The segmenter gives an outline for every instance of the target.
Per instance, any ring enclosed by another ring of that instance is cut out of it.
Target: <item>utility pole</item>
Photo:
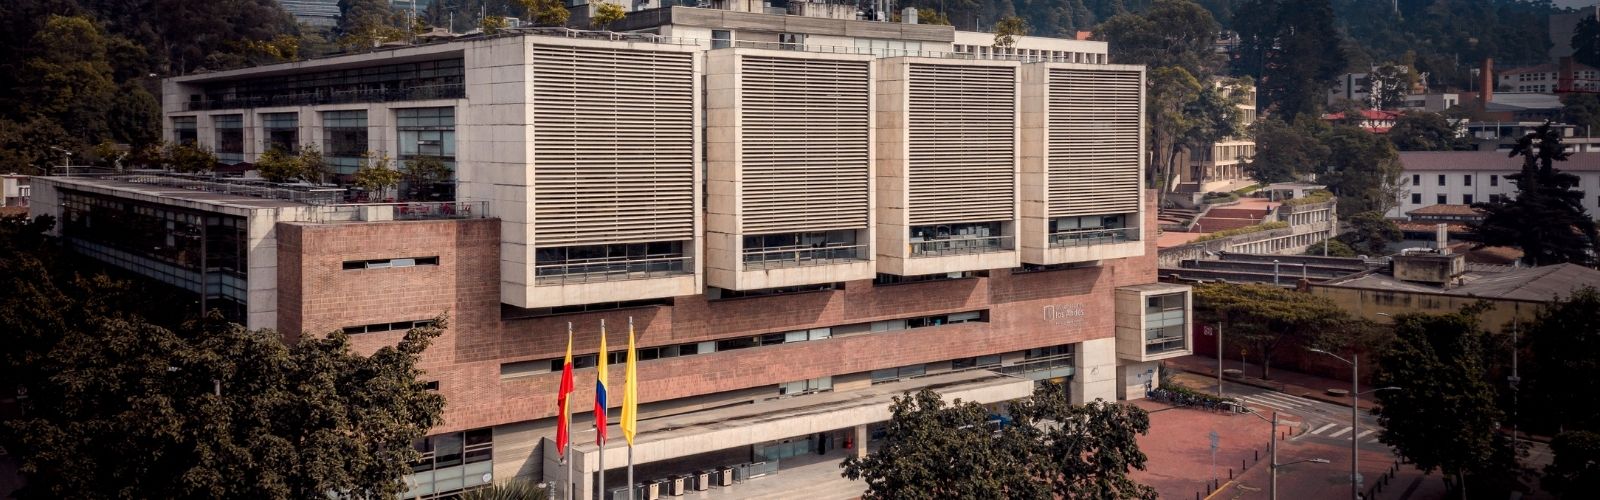
[[[1218,320],[1216,329],[1217,343],[1217,380],[1218,384],[1217,389],[1217,396],[1222,399],[1223,395],[1223,335],[1222,322]]]
[[[1513,400],[1512,415],[1511,421],[1512,425],[1512,443],[1514,452],[1517,448],[1518,434],[1518,397],[1520,378],[1518,372],[1518,360],[1519,356],[1518,341],[1518,336],[1519,322],[1513,320],[1512,342],[1513,358],[1512,374],[1508,379],[1509,384]]]

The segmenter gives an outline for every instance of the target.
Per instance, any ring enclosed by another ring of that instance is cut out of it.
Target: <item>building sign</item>
[[[1043,315],[1045,320],[1050,323],[1065,326],[1080,326],[1084,324],[1086,315],[1085,309],[1082,304],[1067,304],[1063,305],[1049,305],[1043,306]]]

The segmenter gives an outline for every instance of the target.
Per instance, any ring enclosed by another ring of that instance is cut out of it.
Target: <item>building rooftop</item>
[[[1560,71],[1560,65],[1553,63],[1547,63],[1538,65],[1523,67],[1505,70],[1500,72],[1500,78],[1528,73],[1540,73],[1547,72],[1552,73]],[[1572,63],[1572,71],[1596,71],[1596,68],[1579,63]]]
[[[1558,95],[1541,93],[1519,93],[1505,92],[1493,94],[1490,102],[1486,108],[1488,112],[1503,111],[1542,110],[1559,109],[1564,107]]]
[[[1459,278],[1460,285],[1453,288],[1445,288],[1423,284],[1401,281],[1389,275],[1377,273],[1367,274],[1343,280],[1329,281],[1327,285],[1351,288],[1428,293],[1481,298],[1533,301],[1547,301],[1553,298],[1564,298],[1577,288],[1584,286],[1600,286],[1600,271],[1573,264],[1560,264],[1535,268],[1507,268],[1496,266],[1481,266],[1469,265],[1466,273]]]
[[[1451,151],[1449,152],[1400,152],[1399,157],[1406,171],[1478,171],[1515,172],[1521,169],[1521,159],[1512,157],[1507,152],[1483,151]],[[1554,163],[1556,168],[1563,171],[1600,171],[1600,153],[1572,153],[1567,161]]]
[[[65,187],[96,191],[112,191],[155,199],[184,201],[215,206],[248,209],[297,207],[309,206],[306,202],[266,196],[252,196],[240,193],[186,187],[182,184],[154,181],[161,176],[134,175],[113,176],[67,176],[39,177],[35,182],[51,182]]]
[[[1456,204],[1435,204],[1416,209],[1405,213],[1412,217],[1421,216],[1453,216],[1474,217],[1483,216],[1483,211],[1472,207],[1468,205]]]

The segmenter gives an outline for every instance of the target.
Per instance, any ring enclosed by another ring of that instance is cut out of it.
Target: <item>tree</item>
[[[16,90],[21,112],[27,115],[43,116],[56,122],[82,144],[96,144],[108,136],[109,129],[105,111],[112,106],[117,87],[112,78],[112,68],[107,62],[107,40],[94,21],[86,17],[51,16],[34,38],[32,45],[38,48],[37,53],[25,62],[20,84]]]
[[[1503,415],[1495,401],[1495,386],[1489,383],[1483,332],[1478,326],[1478,315],[1484,310],[1484,306],[1471,306],[1459,312],[1441,315],[1401,314],[1394,317],[1394,342],[1378,359],[1377,386],[1398,386],[1404,389],[1377,392],[1382,406],[1372,411],[1379,416],[1381,442],[1394,447],[1424,472],[1442,470],[1448,483],[1454,477],[1454,487],[1465,488],[1467,477],[1512,468],[1499,460],[1507,445],[1497,435]]]
[[[1361,212],[1376,211],[1384,214],[1399,204],[1399,198],[1404,192],[1401,180],[1404,168],[1392,143],[1385,138],[1353,126],[1336,126],[1321,136],[1321,142],[1328,147],[1328,153],[1316,170],[1319,182],[1324,182],[1339,198],[1339,211],[1341,216],[1348,217]]]
[[[1349,257],[1355,257],[1359,254],[1347,244],[1336,239],[1329,239],[1312,245],[1308,249],[1303,255],[1314,256]],[[1327,245],[1326,251],[1322,246]]]
[[[1573,291],[1567,298],[1542,305],[1531,323],[1510,326],[1526,333],[1522,338],[1533,361],[1523,364],[1527,411],[1521,413],[1533,427],[1553,434],[1563,429],[1600,431],[1600,401],[1590,396],[1600,390],[1600,382],[1590,375],[1600,370],[1600,292],[1591,285]]]
[[[388,199],[388,191],[399,184],[402,174],[391,167],[391,159],[384,153],[374,153],[369,151],[363,154],[358,169],[355,174],[354,179],[356,185],[368,191],[377,193],[380,199]]]
[[[1389,62],[1372,69],[1369,75],[1370,89],[1368,106],[1373,109],[1394,110],[1404,107],[1406,103],[1406,98],[1410,93],[1417,80],[1414,70],[1408,66]]]
[[[509,22],[506,17],[490,15],[485,17],[480,21],[479,28],[484,34],[496,34],[509,28]]]
[[[34,116],[22,122],[17,122],[0,119],[0,172],[38,175],[48,171],[48,166],[66,161],[61,153],[50,148],[51,146],[60,147],[69,151],[82,150],[82,144],[68,136],[67,132],[52,120],[39,116]]]
[[[1106,498],[1154,500],[1158,496],[1153,488],[1138,483],[1126,476],[1130,469],[1145,470],[1147,457],[1138,447],[1137,436],[1148,434],[1150,426],[1148,414],[1136,406],[1096,400],[1081,406],[1072,405],[1066,390],[1061,384],[1042,384],[1031,398],[1014,403],[1010,409],[1014,424],[1036,448],[1029,461],[1036,469],[1031,475],[1046,480],[1055,498]]]
[[[1392,128],[1385,134],[1399,151],[1456,151],[1469,149],[1471,146],[1460,127],[1442,114],[1424,111],[1408,111],[1401,114]]]
[[[1364,333],[1364,325],[1328,299],[1271,285],[1214,283],[1197,286],[1194,291],[1196,313],[1208,321],[1222,321],[1227,323],[1229,343],[1256,356],[1262,367],[1262,379],[1270,378],[1271,360],[1287,346],[1318,346],[1348,348],[1359,346],[1364,340],[1357,334]]]
[[[1600,434],[1587,431],[1570,431],[1556,435],[1549,445],[1553,456],[1552,463],[1545,467],[1541,485],[1543,489],[1559,495],[1559,498],[1575,500],[1587,498],[1596,491],[1600,491]]]
[[[1319,165],[1329,153],[1328,148],[1321,143],[1309,126],[1288,124],[1276,118],[1268,118],[1255,122],[1252,134],[1257,145],[1256,155],[1244,165],[1244,169],[1256,181],[1263,184],[1290,181],[1310,173],[1314,165]]]
[[[919,24],[936,25],[940,25],[947,26],[951,25],[950,19],[943,13],[937,10],[929,8],[918,8],[917,13],[917,19]]]
[[[372,49],[386,42],[400,40],[405,37],[406,31],[398,26],[399,18],[391,8],[388,0],[338,0],[341,14],[335,29],[339,36],[339,43],[347,49]]]
[[[155,97],[138,85],[124,83],[120,88],[106,113],[110,138],[118,142],[127,144],[137,149],[153,144],[160,140],[162,114],[159,103]]]
[[[80,265],[43,234],[55,221],[7,219],[0,227],[0,284],[13,291],[0,298],[0,318],[7,326],[7,341],[0,349],[0,375],[9,391],[27,391],[27,398],[18,398],[22,415],[0,424],[0,443],[17,459],[28,481],[19,498],[315,498],[337,492],[354,497],[392,497],[404,491],[409,462],[419,457],[411,444],[440,421],[443,397],[425,387],[415,364],[444,323],[409,330],[399,342],[366,357],[351,352],[348,338],[341,331],[284,344],[281,334],[268,330],[249,330],[208,315],[173,330],[147,321],[125,305],[146,292],[102,275],[82,276]],[[129,450],[138,450],[139,460],[129,460]]]
[[[190,143],[167,144],[162,160],[164,164],[174,171],[182,173],[197,173],[210,171],[218,164],[218,158],[206,147]]]
[[[1095,29],[1095,39],[1108,42],[1112,59],[1121,64],[1141,64],[1152,68],[1173,66],[1181,68],[1203,82],[1215,72],[1220,63],[1220,58],[1213,45],[1220,28],[1210,12],[1188,0],[1156,0],[1154,4],[1143,12],[1121,14],[1109,19]]]
[[[549,497],[547,491],[528,481],[519,480],[506,483],[498,483],[485,487],[464,492],[457,496],[457,500],[545,500]]]
[[[1390,244],[1401,240],[1403,235],[1398,226],[1379,212],[1373,211],[1367,211],[1345,218],[1343,222],[1349,230],[1339,237],[1351,249],[1362,252],[1370,256],[1384,256],[1389,254],[1388,248]]]
[[[260,156],[255,165],[260,176],[270,182],[279,183],[290,182],[294,180],[307,177],[304,164],[299,156],[286,151],[276,144]]]
[[[1593,16],[1588,16],[1578,23],[1570,40],[1570,46],[1573,50],[1573,58],[1576,62],[1593,67],[1600,67],[1600,22]]]
[[[1018,458],[1027,456],[1019,429],[1011,426],[996,432],[991,428],[989,411],[977,403],[958,400],[948,404],[936,393],[926,388],[916,393],[895,397],[890,407],[891,413],[880,448],[863,458],[848,457],[842,465],[844,478],[866,481],[867,489],[862,498],[867,500],[909,498],[1038,498],[1048,490],[1032,481],[1028,464]]]
[[[1589,132],[1600,125],[1600,95],[1589,93],[1569,93],[1561,96],[1560,99],[1563,105],[1560,121],[1578,126],[1585,127],[1585,133]]]
[[[1162,67],[1151,70],[1147,110],[1150,127],[1151,162],[1147,176],[1152,186],[1168,190],[1173,189],[1172,180],[1178,155],[1181,151],[1182,141],[1198,126],[1191,111],[1202,90],[1201,84],[1189,73],[1181,67]]]
[[[591,19],[591,26],[598,29],[607,29],[609,25],[624,18],[627,12],[621,6],[613,3],[601,1],[595,7],[594,14]]]
[[[1023,19],[1014,15],[1010,15],[1001,18],[997,21],[994,27],[995,35],[993,47],[998,48],[1009,48],[1014,46],[1017,37],[1027,35],[1029,31],[1029,27]]]
[[[1139,450],[1136,435],[1149,433],[1149,421],[1146,412],[1134,406],[1100,401],[1073,407],[1064,388],[1056,384],[1041,384],[1032,397],[1010,404],[1011,424],[995,430],[990,412],[977,403],[956,401],[948,405],[930,389],[895,398],[883,446],[863,459],[849,458],[843,464],[845,478],[867,481],[866,499],[911,498],[1090,498],[1155,498],[1155,491],[1126,477],[1129,469],[1143,469],[1147,457]]]
[[[540,26],[560,26],[565,24],[569,18],[570,13],[562,0],[516,0],[534,23]]]
[[[1196,151],[1228,138],[1243,136],[1246,131],[1244,127],[1244,115],[1240,106],[1248,103],[1247,98],[1252,91],[1252,84],[1247,76],[1236,79],[1217,79],[1211,84],[1202,86],[1196,98],[1185,107],[1184,115],[1188,115],[1189,129],[1178,138],[1178,142],[1186,151]],[[1168,166],[1173,171],[1169,174],[1175,177],[1178,166],[1174,163]]]
[[[415,199],[423,188],[451,179],[453,172],[440,158],[432,156],[419,156],[406,160],[401,176],[412,192],[410,196]]]
[[[326,183],[332,171],[317,143],[307,143],[300,146],[298,158],[303,170],[305,180],[319,184]]]
[[[1583,205],[1584,192],[1575,189],[1579,181],[1578,177],[1555,168],[1553,163],[1567,160],[1569,155],[1562,144],[1560,132],[1547,123],[1521,138],[1510,153],[1511,157],[1522,156],[1523,164],[1520,172],[1507,176],[1517,187],[1516,196],[1496,202],[1477,203],[1473,206],[1486,212],[1483,221],[1469,224],[1476,246],[1514,246],[1523,249],[1522,262],[1536,266],[1567,262],[1588,266],[1594,262],[1594,252],[1600,249],[1600,236],[1597,232],[1596,224]]]
[[[1255,77],[1259,87],[1261,107],[1292,124],[1301,113],[1314,115],[1326,97],[1336,76],[1346,69],[1346,57],[1329,0],[1250,0],[1235,11],[1234,29],[1240,34],[1239,66],[1245,74]]]

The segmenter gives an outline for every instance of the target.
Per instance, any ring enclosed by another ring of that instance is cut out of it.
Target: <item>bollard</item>
[[[1254,460],[1259,461],[1259,449],[1255,449],[1257,450],[1253,450],[1253,452],[1255,456]]]
[[[1234,479],[1234,475],[1233,470],[1230,466],[1229,471],[1229,479],[1232,480]]]

